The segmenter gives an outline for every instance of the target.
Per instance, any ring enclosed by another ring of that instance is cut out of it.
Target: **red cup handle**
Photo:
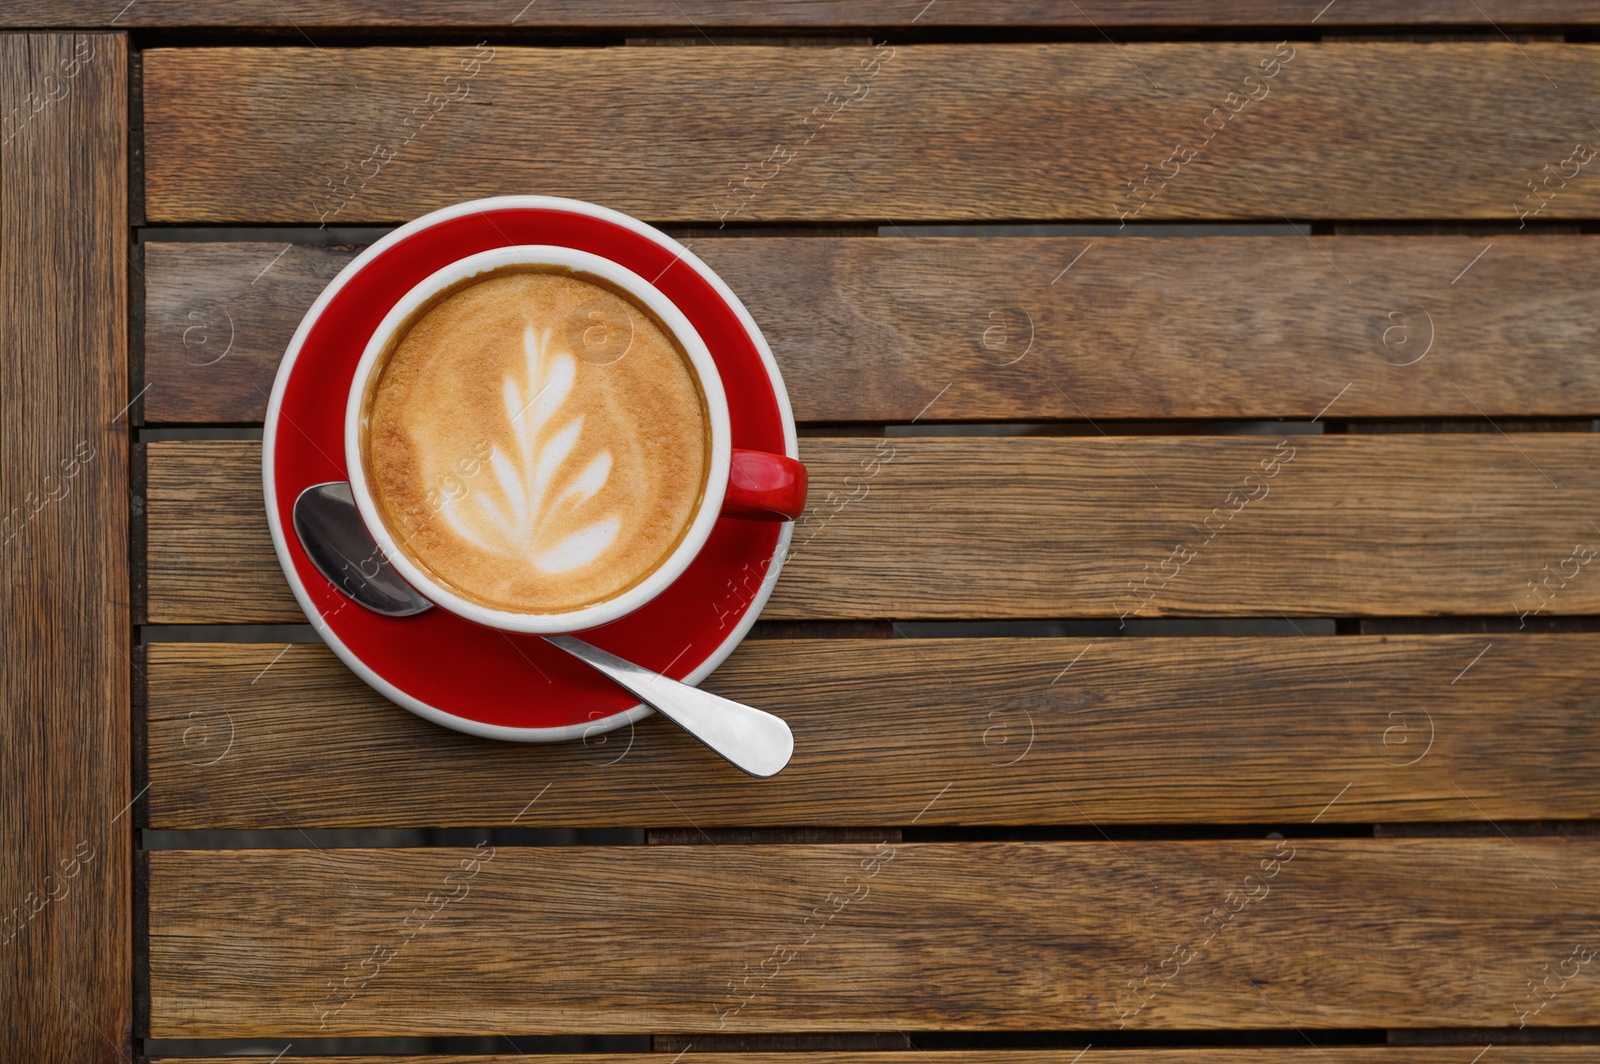
[[[732,450],[729,479],[721,511],[723,516],[746,519],[783,521],[796,519],[804,512],[807,488],[807,471],[803,464],[792,458],[766,452],[736,448]]]

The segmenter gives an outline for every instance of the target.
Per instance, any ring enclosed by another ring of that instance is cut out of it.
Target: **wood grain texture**
[[[7,619],[0,645],[0,952],[0,1025],[12,1060],[120,1060],[128,1047],[131,1012],[131,818],[119,818],[129,800],[130,659],[128,534],[127,367],[127,42],[123,36],[100,34],[0,34],[0,98],[7,106],[0,159],[0,496],[7,511],[0,540],[0,610]]]
[[[1314,1046],[1251,1049],[1229,1048],[1174,1049],[1004,1050],[1003,1059],[1014,1064],[1463,1064],[1460,1047],[1326,1047]],[[685,1053],[682,1060],[697,1064],[713,1060],[718,1064],[992,1064],[998,1054],[994,1051],[933,1051],[905,1052],[853,1052],[753,1053],[747,1052]],[[1494,1059],[1501,1064],[1530,1064],[1578,1062],[1590,1063],[1600,1058],[1600,1047],[1546,1044],[1534,1046],[1496,1046]],[[525,1064],[528,1056],[427,1056],[396,1057],[341,1056],[338,1064]],[[539,1055],[539,1064],[660,1064],[659,1054],[622,1054]],[[182,1061],[186,1064],[273,1064],[271,1057],[231,1056],[224,1058],[151,1058],[156,1061]]]
[[[1600,582],[1590,570],[1600,531],[1592,524],[1600,438],[1591,433],[1410,436],[805,439],[801,453],[811,473],[810,508],[797,527],[792,553],[764,616],[781,619],[1229,616],[1364,616],[1450,614],[1579,614],[1600,611]],[[159,442],[148,447],[148,610],[151,623],[302,622],[271,547],[262,510],[258,443]]]
[[[740,294],[775,351],[799,421],[855,421],[1314,417],[1339,395],[1329,414],[1341,418],[1554,416],[1600,414],[1600,362],[1575,356],[1600,345],[1588,237],[1182,238],[699,239],[692,248]],[[260,421],[277,367],[301,316],[357,249],[269,243],[146,244],[145,421],[187,423]]]
[[[299,322],[323,289],[358,252],[353,248],[255,243],[197,244],[153,242],[145,244],[146,312],[144,323],[146,393],[142,405],[145,424],[262,421],[277,369]]]
[[[1594,839],[1331,839],[715,847],[500,848],[469,869],[460,865],[474,849],[158,852],[150,857],[151,1022],[154,1037],[310,1037],[387,1034],[906,1030],[1129,1029],[1499,1027],[1517,1024],[1528,978],[1595,938],[1589,918],[1600,895],[1600,846]],[[1531,1027],[1585,1024],[1600,1010],[1600,981],[1577,977],[1526,1023]],[[1137,1013],[1125,985],[1170,963],[1180,967]],[[411,938],[399,929],[414,907],[430,917]]]
[[[1600,754],[1591,740],[1600,676],[1600,634],[1528,636],[1482,636],[1068,639],[806,640],[749,642],[706,682],[707,689],[781,714],[796,731],[796,757],[778,778],[753,782],[707,756],[686,736],[657,719],[583,742],[530,747],[484,741],[438,728],[383,700],[321,645],[151,644],[148,734],[150,826],[157,828],[411,826],[647,826],[691,832],[723,825],[829,825],[1275,823],[1585,818],[1600,812]],[[525,804],[548,781],[552,788],[531,808]]]
[[[442,4],[404,5],[375,0],[144,0],[123,11],[120,0],[14,0],[0,16],[0,26],[231,27],[297,29],[396,27],[467,27],[494,30],[645,28],[699,35],[700,28],[802,29],[925,28],[947,26],[1107,27],[1248,26],[1318,27],[1415,25],[1488,26],[1497,23],[1519,28],[1600,23],[1600,6],[1590,0],[1483,0],[1474,7],[1445,0],[1344,0],[1321,12],[1318,5],[1281,0],[1255,0],[1219,5],[1199,0],[1089,0],[1065,5],[1037,0],[943,0],[931,6],[924,0],[769,0],[729,3],[712,0],[542,0],[521,11],[494,0],[458,0]]]
[[[1590,217],[1600,211],[1600,184],[1570,160],[1576,143],[1593,137],[1585,102],[1600,85],[1600,58],[1587,46],[1528,42],[1193,43],[1108,45],[1088,43],[900,46],[894,49],[752,47],[613,49],[432,48],[151,50],[143,57],[147,211],[150,222],[395,222],[471,197],[534,191],[591,200],[658,221],[1100,220],[1329,218],[1341,220],[1471,218],[1515,223],[1529,184],[1555,174],[1547,199],[1530,199],[1538,221]]]

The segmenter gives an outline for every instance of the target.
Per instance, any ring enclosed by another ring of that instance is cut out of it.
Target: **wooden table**
[[[1141,0],[751,0],[460,0],[442,5],[300,0],[12,0],[0,14],[0,498],[6,508],[0,730],[0,1059],[499,1060],[583,1052],[599,1064],[719,1057],[731,1064],[1177,1064],[1460,1064],[1600,1060],[1600,633],[1600,333],[1593,231],[1600,222],[1600,5],[1590,0]],[[592,744],[496,745],[430,726],[372,693],[321,645],[287,589],[263,522],[259,423],[288,336],[324,284],[387,227],[469,197],[509,193],[574,195],[634,213],[684,240],[737,290],[772,343],[794,402],[814,505],[762,623],[707,686],[784,714],[798,737],[793,765],[767,783],[742,778],[657,719]]]

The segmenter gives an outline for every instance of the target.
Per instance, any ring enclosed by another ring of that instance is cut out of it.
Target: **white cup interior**
[[[654,598],[680,576],[703,547],[719,515],[727,484],[731,454],[731,431],[727,401],[717,368],[704,342],[681,311],[643,277],[608,259],[575,249],[543,245],[520,245],[482,252],[453,262],[415,286],[392,307],[367,343],[350,387],[344,425],[344,444],[351,491],[364,523],[387,559],[404,578],[436,605],[476,623],[511,631],[548,634],[587,630],[625,616]],[[547,266],[592,275],[625,291],[648,310],[674,336],[689,359],[704,397],[711,443],[702,501],[682,539],[666,561],[642,580],[605,601],[571,611],[556,613],[524,613],[490,608],[465,599],[435,581],[403,552],[381,519],[367,483],[361,446],[366,395],[370,381],[395,334],[424,303],[446,288],[483,273],[517,265]]]

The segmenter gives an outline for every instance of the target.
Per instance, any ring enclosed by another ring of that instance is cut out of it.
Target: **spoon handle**
[[[657,674],[571,636],[545,636],[546,640],[599,671],[668,718],[739,769],[760,779],[775,775],[789,762],[793,751],[793,735],[787,724],[778,717]]]

